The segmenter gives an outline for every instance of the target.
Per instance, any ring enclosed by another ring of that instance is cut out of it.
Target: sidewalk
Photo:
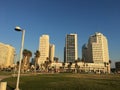
[[[2,75],[0,75],[0,81],[3,79],[10,77],[12,76],[10,75],[6,76]]]

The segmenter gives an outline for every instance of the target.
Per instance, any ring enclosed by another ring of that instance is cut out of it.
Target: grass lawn
[[[9,75],[10,75],[14,72],[12,72],[0,71],[0,75],[6,75],[4,76]]]
[[[36,75],[26,76],[21,76],[20,81],[20,90],[120,90],[120,75],[103,75],[87,74],[68,74],[62,73],[64,74],[42,74],[35,76]],[[16,78],[14,77],[13,77],[3,80],[8,82],[9,89],[6,90],[14,90],[16,83]]]

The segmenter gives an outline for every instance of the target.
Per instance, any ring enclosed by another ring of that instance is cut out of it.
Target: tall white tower
[[[49,35],[42,35],[40,38],[39,50],[40,52],[40,57],[38,61],[38,63],[39,65],[43,63],[47,60],[48,57],[49,59]]]

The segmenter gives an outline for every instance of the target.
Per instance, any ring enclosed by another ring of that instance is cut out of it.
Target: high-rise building
[[[48,57],[49,59],[49,35],[42,35],[40,38],[39,50],[40,52],[40,57],[38,61],[38,64],[44,63],[47,59]]]
[[[88,48],[87,44],[84,44],[82,47],[82,60],[85,62],[89,62],[88,59],[89,61],[88,52]]]
[[[64,47],[65,51],[64,50],[65,54],[64,55],[65,59],[64,57],[65,60],[63,61],[68,62],[75,62],[73,61],[77,60],[78,56],[78,45],[77,38],[77,34],[69,34],[66,36],[65,49]]]
[[[54,44],[50,44],[49,39],[49,35],[42,35],[40,38],[39,50],[40,52],[40,58],[38,59],[38,63],[39,65],[45,63],[46,60],[51,60],[53,62],[54,61],[55,51],[55,45]]]
[[[6,44],[0,43],[0,66],[1,68],[4,67],[12,66],[14,63],[15,49],[15,48],[11,46]]]
[[[88,43],[85,49],[85,47],[81,50],[83,51],[82,54],[82,58],[86,59],[84,60],[88,62],[99,63],[106,63],[104,62],[108,63],[109,62],[109,58],[108,45],[107,38],[101,33],[95,33],[94,35],[90,36],[89,41],[88,39]]]
[[[55,52],[55,45],[51,44],[50,43],[49,52],[49,57],[52,62],[54,62]]]

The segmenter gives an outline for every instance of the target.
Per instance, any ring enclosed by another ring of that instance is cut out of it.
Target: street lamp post
[[[22,39],[21,43],[20,56],[19,64],[18,73],[16,86],[15,90],[21,90],[19,88],[19,84],[20,74],[21,66],[22,54],[23,49],[24,45],[24,42],[25,30],[22,30],[20,27],[16,26],[15,29],[15,31],[21,31],[22,33]]]

